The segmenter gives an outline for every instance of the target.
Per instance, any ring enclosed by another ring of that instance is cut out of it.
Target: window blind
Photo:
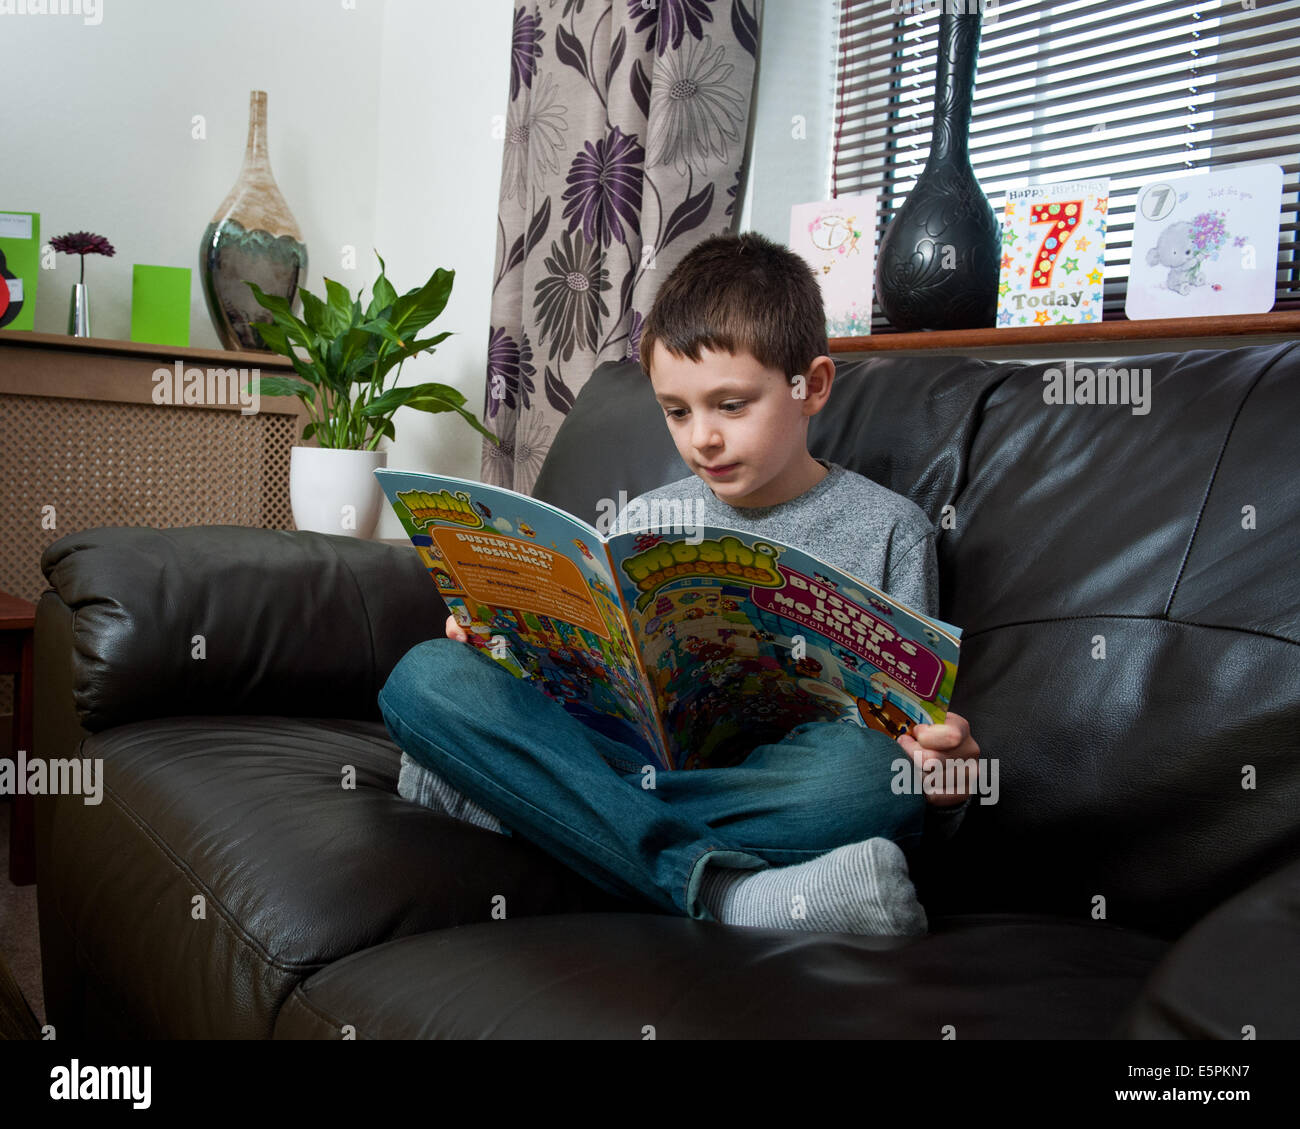
[[[1294,93],[1300,74],[1300,2],[1221,0],[1004,0],[986,5],[971,123],[970,150],[973,169],[999,217],[1007,189],[1099,175],[1110,175],[1103,319],[1122,318],[1138,189],[1154,176],[1264,162],[1276,163],[1283,169],[1283,203],[1275,309],[1300,309],[1300,265],[1296,253],[1300,213],[1300,102]],[[880,193],[876,243],[913,186],[928,157],[939,19],[938,0],[840,0],[831,194],[838,197],[876,189]],[[872,332],[892,330],[875,303]],[[974,0],[946,0],[960,10],[970,10]]]

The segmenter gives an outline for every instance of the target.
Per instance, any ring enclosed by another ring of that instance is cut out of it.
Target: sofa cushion
[[[40,875],[42,891],[69,930],[87,972],[117,1015],[115,1027],[148,1038],[269,1038],[279,1006],[297,982],[342,957],[391,939],[492,918],[493,896],[502,895],[510,917],[625,906],[526,842],[472,827],[405,800],[395,793],[400,754],[379,722],[249,717],[193,717],[121,726],[85,740],[80,756],[103,759],[103,802],[86,806],[80,796],[57,797],[51,828],[51,872]],[[351,768],[356,786],[345,787]]]
[[[395,942],[354,955],[299,983],[281,1010],[274,1037],[338,1039],[349,1024],[360,1039],[475,1038],[645,1039],[650,1025],[657,1039],[860,1038],[940,1040],[949,1024],[956,1039],[1107,1038],[1167,945],[1159,940],[1103,924],[1009,915],[936,920],[931,935],[915,940],[732,927],[667,916],[583,914],[461,927]]]

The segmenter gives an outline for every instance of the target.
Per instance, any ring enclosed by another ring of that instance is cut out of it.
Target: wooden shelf
[[[0,395],[25,395],[125,403],[151,403],[155,384],[152,373],[181,363],[182,368],[256,370],[262,375],[292,375],[293,371],[287,359],[274,353],[171,346],[23,331],[0,330]],[[296,397],[261,397],[261,410],[296,416],[304,425],[307,420],[305,409]],[[194,410],[241,411],[239,402],[194,405]]]
[[[1136,321],[1120,319],[1091,324],[874,334],[869,336],[830,339],[831,354],[907,350],[946,349],[980,349],[1022,346],[1051,346],[1073,343],[1105,343],[1144,340],[1211,338],[1269,335],[1300,336],[1300,310],[1222,317],[1161,319]]]
[[[112,339],[80,338],[69,335],[7,330],[0,330],[0,346],[14,345],[36,350],[53,349],[76,355],[109,355],[151,359],[180,360],[187,364],[212,364],[222,367],[248,368],[259,367],[271,371],[292,371],[285,358],[268,351],[239,351],[150,344]]]

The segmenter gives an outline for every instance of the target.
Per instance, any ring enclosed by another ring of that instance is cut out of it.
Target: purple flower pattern
[[[499,216],[499,251],[494,284],[484,416],[502,443],[483,445],[482,480],[529,492],[557,428],[596,365],[605,360],[637,360],[647,311],[660,282],[691,246],[708,235],[735,226],[763,0],[538,0],[514,4],[508,113],[505,122]]]

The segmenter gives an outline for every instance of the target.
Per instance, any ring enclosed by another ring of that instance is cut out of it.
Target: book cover
[[[1109,177],[1008,190],[1004,209],[1003,236],[997,327],[1073,324],[1102,321],[1106,226],[1108,208]]]
[[[449,609],[477,646],[516,676],[528,679],[591,727],[630,744],[659,768],[724,767],[804,722],[833,721],[874,728],[895,737],[915,724],[943,722],[956,675],[961,630],[915,611],[803,550],[735,528],[666,526],[604,535],[580,518],[515,491],[445,476],[381,470],[375,473]]]

